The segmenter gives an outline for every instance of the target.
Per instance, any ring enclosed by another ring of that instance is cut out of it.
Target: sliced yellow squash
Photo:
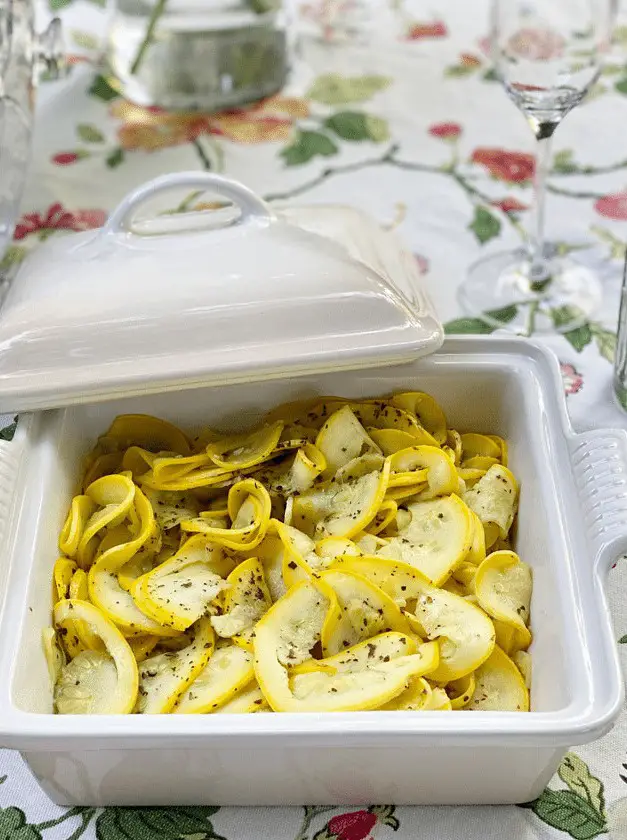
[[[361,575],[341,569],[333,569],[320,574],[320,580],[329,585],[335,593],[340,609],[335,621],[325,623],[321,637],[322,649],[324,657],[332,656],[362,641],[385,632],[394,631],[406,634],[410,628],[396,603],[381,589]]]
[[[464,494],[464,501],[478,516],[484,526],[485,531],[486,547],[490,548],[499,536],[505,540],[512,525],[516,511],[518,487],[515,478],[508,469],[500,465],[493,465],[475,485]]]
[[[428,394],[421,392],[407,392],[396,394],[391,398],[391,402],[416,417],[422,427],[430,433],[438,444],[444,444],[447,439],[447,424],[445,415],[441,408],[434,398]]]
[[[166,450],[178,453],[182,455],[189,455],[191,451],[188,439],[177,427],[167,421],[143,414],[118,415],[102,438],[98,441],[105,449],[124,450],[132,446],[139,446],[152,452],[157,452]]]
[[[295,499],[293,509],[292,524],[317,540],[332,536],[350,538],[361,532],[373,519],[384,499],[389,473],[389,464],[385,464],[383,471],[369,473],[358,479],[340,483],[329,482],[317,488],[313,488]]]
[[[519,640],[518,647],[527,648],[531,641],[531,634],[527,626],[529,618],[532,587],[531,568],[512,551],[499,551],[489,555],[477,569],[475,581],[475,593],[482,609],[495,619],[514,627]]]
[[[174,710],[175,714],[200,714],[214,712],[225,703],[233,699],[241,689],[254,679],[253,655],[235,645],[229,645],[216,649],[207,663],[184,693]]]
[[[130,713],[135,705],[138,688],[138,674],[136,662],[131,649],[119,630],[96,607],[85,601],[69,599],[58,602],[53,611],[55,625],[59,626],[69,620],[84,622],[90,631],[102,641],[105,651],[83,651],[64,667],[55,688],[55,704],[57,712],[64,714],[121,714]]]
[[[78,549],[86,525],[96,508],[96,504],[88,495],[78,495],[73,498],[71,503],[70,510],[61,531],[59,539],[59,546],[61,553],[70,557],[74,557]]]
[[[257,683],[254,680],[238,692],[235,696],[215,710],[215,714],[244,714],[271,711]]]
[[[435,681],[445,683],[459,679],[478,668],[490,655],[495,646],[495,634],[493,624],[481,609],[463,598],[444,590],[434,587],[421,593],[416,602],[415,614],[430,640],[438,639],[440,643],[440,662],[438,667],[429,677]]]
[[[415,677],[410,682],[408,688],[392,700],[380,707],[380,711],[421,711],[429,701],[432,691],[430,684],[422,677]]]
[[[202,617],[194,626],[192,643],[176,652],[159,654],[145,660],[139,667],[139,689],[138,712],[145,714],[164,714],[170,712],[182,698],[186,691],[203,669],[213,654],[215,642],[215,635],[208,617]]]
[[[259,558],[251,557],[238,565],[231,573],[226,580],[227,588],[225,594],[222,614],[211,617],[212,626],[218,635],[224,638],[230,638],[248,633],[253,630],[254,625],[269,608],[272,602],[265,579],[263,566]]]
[[[207,454],[214,464],[221,468],[231,470],[241,470],[258,464],[266,460],[271,456],[279,441],[285,423],[280,420],[245,434],[222,438],[215,442],[209,443],[206,449]]]
[[[475,690],[467,706],[470,711],[529,711],[529,693],[526,687],[525,682],[519,670],[514,663],[497,645],[490,656],[477,670],[475,675],[476,681]]]
[[[411,521],[382,547],[378,553],[404,562],[416,568],[437,585],[445,581],[453,569],[463,561],[472,545],[473,527],[469,509],[456,494],[429,501],[415,502],[408,505],[408,511],[411,515]]]
[[[316,446],[322,453],[326,461],[326,468],[323,474],[323,478],[330,478],[335,475],[339,468],[365,453],[372,452],[380,453],[379,447],[370,437],[349,406],[346,405],[333,413],[326,421],[322,427],[316,439]]]
[[[136,580],[130,591],[137,606],[158,622],[179,631],[184,631],[205,614],[209,607],[216,602],[217,596],[229,586],[221,575],[231,564],[225,556],[222,547],[199,535],[186,541],[178,552],[159,566]]]

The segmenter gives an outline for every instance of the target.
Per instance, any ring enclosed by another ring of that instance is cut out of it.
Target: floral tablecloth
[[[482,252],[519,245],[525,238],[534,169],[533,140],[525,122],[495,81],[485,54],[487,0],[444,0],[436,5],[420,0],[410,8],[396,3],[395,33],[374,50],[308,43],[289,90],[253,109],[216,116],[165,114],[124,103],[97,68],[98,36],[103,30],[103,11],[89,1],[49,0],[64,17],[73,70],[67,79],[42,86],[32,171],[19,224],[2,269],[10,272],[29,250],[45,238],[100,225],[116,202],[132,187],[159,173],[189,169],[212,169],[234,175],[271,200],[311,203],[349,203],[369,212],[384,225],[395,226],[410,245],[449,333],[490,333],[493,328],[479,317],[459,311],[455,293],[467,266]],[[546,838],[584,840],[605,836],[627,840],[627,713],[603,740],[568,754],[552,784],[538,800],[523,807],[473,808],[413,808],[364,803],[363,807],[258,809],[216,808],[120,809],[57,808],[41,792],[17,754],[0,752],[0,840],[74,840],[96,836],[100,840],[173,840],[177,837],[296,840],[378,840],[410,838],[488,840]],[[569,252],[596,270],[603,283],[603,308],[592,321],[567,334],[545,338],[559,355],[570,413],[577,429],[625,425],[626,419],[613,402],[611,381],[621,263],[627,232],[627,25],[618,27],[614,54],[587,103],[570,115],[556,135],[549,189],[548,234],[565,254]],[[618,646],[627,653],[627,564],[619,561],[608,582]],[[504,324],[514,316],[510,307],[498,313]],[[200,198],[189,196],[183,206],[196,206]],[[389,18],[390,8],[381,3],[374,6]],[[556,325],[567,313],[554,313]],[[12,425],[0,433],[10,439]]]

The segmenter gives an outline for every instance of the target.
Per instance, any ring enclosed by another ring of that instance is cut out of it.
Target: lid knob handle
[[[240,216],[233,224],[242,224],[253,220],[260,221],[269,221],[275,218],[268,205],[251,190],[237,182],[213,173],[201,173],[191,171],[160,176],[146,183],[127,195],[111,214],[103,230],[104,233],[129,232],[133,218],[139,207],[147,201],[162,193],[175,189],[184,188],[210,190],[228,199],[240,209]]]

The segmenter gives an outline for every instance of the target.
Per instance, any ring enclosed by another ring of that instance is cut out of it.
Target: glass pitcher
[[[54,19],[40,36],[35,31],[34,4],[28,0],[0,0],[0,257],[11,239],[22,195],[29,162],[36,85],[41,72],[45,69],[51,77],[58,76],[61,70],[63,53],[60,21]]]
[[[218,111],[262,99],[279,91],[285,84],[289,68],[286,13],[282,0],[116,0],[108,38],[109,63],[118,87],[125,97],[141,105],[183,110]]]

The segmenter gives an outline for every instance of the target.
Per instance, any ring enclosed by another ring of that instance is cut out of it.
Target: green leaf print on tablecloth
[[[0,809],[0,840],[41,840],[41,833],[33,826],[28,824],[24,813],[21,809],[14,807]]]
[[[196,840],[225,840],[215,832],[209,818],[220,809],[215,806],[181,806],[164,808],[109,808],[100,813],[96,822],[96,840],[172,840],[178,840],[183,837],[192,837]]]
[[[376,142],[382,142],[389,139],[389,129],[386,121],[380,118],[371,116],[362,112],[350,111],[341,111],[324,120],[324,126],[344,140],[355,142],[370,140]]]
[[[491,213],[484,207],[476,205],[473,219],[468,228],[473,231],[478,241],[483,244],[498,236],[501,230],[501,222]]]
[[[326,157],[335,155],[338,151],[337,145],[326,135],[318,131],[300,131],[297,136],[295,142],[281,151],[280,154],[287,166],[296,166],[304,164],[308,162],[316,156]]]
[[[558,770],[559,777],[569,788],[556,790],[548,787],[537,800],[520,807],[531,809],[537,817],[552,827],[566,833],[575,840],[591,840],[605,833],[607,829],[603,783],[593,776],[585,762],[573,753],[567,753]]]
[[[364,102],[368,101],[377,93],[388,87],[391,83],[392,79],[382,76],[373,75],[353,77],[347,77],[336,74],[326,74],[318,77],[305,96],[309,99],[330,106]]]

